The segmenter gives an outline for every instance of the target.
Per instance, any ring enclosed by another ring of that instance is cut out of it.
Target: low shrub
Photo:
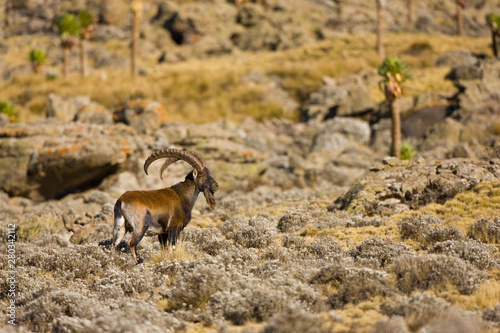
[[[88,319],[92,319],[97,315],[96,311],[99,305],[94,301],[77,292],[63,289],[49,292],[44,294],[28,303],[18,312],[18,318],[19,322],[24,323],[31,330],[40,332],[45,331],[49,328],[50,323],[55,319],[63,315],[80,318]]]
[[[341,255],[344,253],[344,247],[342,243],[333,236],[326,236],[322,237],[318,237],[306,245],[307,250],[313,255],[317,257],[327,259]]]
[[[382,272],[366,268],[354,270],[354,274],[344,281],[337,292],[330,296],[329,301],[331,305],[334,309],[340,309],[349,303],[356,304],[370,299],[376,296],[386,296],[394,294],[397,291],[387,283],[387,275]]]
[[[199,308],[204,306],[210,299],[212,295],[218,291],[227,289],[230,283],[230,277],[223,265],[212,263],[207,263],[200,261],[187,262],[183,269],[179,270],[174,279],[174,283],[172,286],[172,292],[168,305],[171,310],[180,309],[187,309],[193,307]]]
[[[411,331],[416,331],[426,324],[442,314],[450,307],[449,303],[430,294],[423,292],[416,292],[411,297],[403,296],[393,296],[389,298],[380,305],[380,311],[384,314],[390,316],[400,316],[406,319],[406,323]]]
[[[484,270],[489,268],[495,266],[496,262],[495,258],[493,256],[497,250],[495,246],[491,245],[486,245],[475,240],[468,240],[464,241],[448,241],[436,243],[430,251],[431,253],[444,254],[456,256],[470,263],[479,269]]]
[[[347,278],[352,276],[356,269],[353,265],[353,261],[346,258],[336,257],[332,263],[319,269],[317,273],[313,275],[313,276],[310,282],[318,284],[330,284],[336,288],[340,287],[346,280]]]
[[[419,216],[406,216],[397,222],[397,224],[400,233],[403,239],[412,239],[426,245],[431,245],[435,243],[450,240],[463,240],[464,236],[460,230],[454,225],[448,226],[442,226],[443,221],[431,215],[421,215]]]
[[[388,333],[407,333],[409,332],[406,324],[403,318],[399,316],[394,316],[390,318],[388,317],[384,317],[379,320],[371,331],[371,333],[377,333],[381,332]]]
[[[305,210],[301,209],[293,209],[286,212],[280,219],[278,223],[277,227],[280,232],[293,232],[298,231],[305,227],[311,220],[312,218],[309,212]]]
[[[500,303],[493,307],[488,307],[483,310],[482,316],[484,320],[490,321],[496,323],[500,328]]]
[[[215,316],[219,315],[237,325],[242,325],[249,320],[265,321],[275,314],[282,312],[288,301],[287,296],[279,289],[269,287],[259,279],[248,277],[242,277],[232,283],[234,288],[228,289],[214,293],[210,300],[210,307]]]
[[[406,293],[410,293],[417,289],[422,290],[427,290],[433,287],[444,286],[447,282],[455,285],[462,294],[471,294],[478,289],[481,282],[486,279],[487,275],[470,264],[457,257],[446,255],[431,254],[418,256],[404,255],[398,258],[393,265],[393,270],[397,277],[397,285],[400,290]]]
[[[293,234],[285,234],[282,238],[282,243],[284,247],[292,250],[299,251],[300,251],[305,248],[306,242],[303,237]]]
[[[478,219],[476,223],[470,226],[467,235],[472,238],[480,241],[484,243],[500,243],[500,217],[494,217],[493,221],[483,218]]]
[[[332,332],[333,328],[333,324],[320,318],[319,318],[305,309],[299,304],[289,304],[282,313],[274,315],[269,321],[267,325],[262,329],[261,333],[286,333],[293,332],[316,333],[323,333]]]
[[[392,263],[395,259],[404,254],[415,254],[415,251],[410,247],[401,243],[398,244],[393,242],[391,238],[383,238],[376,236],[375,237],[366,239],[359,245],[351,249],[348,253],[355,259],[376,259],[381,267],[384,267]]]
[[[273,222],[269,219],[263,216],[258,216],[247,221],[240,223],[236,226],[236,230],[232,231],[229,236],[232,239],[238,244],[248,248],[266,248],[276,237],[276,229]]]
[[[212,227],[208,227],[202,229],[186,228],[181,235],[181,240],[191,242],[198,250],[206,253],[210,255],[214,256],[218,254],[222,251],[228,250],[232,245],[232,243],[223,237],[222,233],[216,228]]]

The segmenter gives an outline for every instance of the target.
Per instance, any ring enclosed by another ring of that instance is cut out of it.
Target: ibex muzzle
[[[169,243],[175,248],[175,243],[180,233],[191,220],[191,212],[200,192],[203,192],[209,206],[214,209],[216,204],[214,194],[218,189],[218,184],[211,175],[202,156],[195,152],[176,149],[163,149],[154,153],[147,158],[144,165],[144,170],[146,174],[150,164],[161,158],[167,158],[160,170],[160,179],[168,166],[177,161],[182,160],[190,164],[194,168],[186,177],[184,181],[170,187],[158,190],[148,191],[130,191],[123,194],[117,201],[114,208],[114,215],[113,245],[116,250],[127,232],[131,232],[132,236],[129,245],[132,254],[137,263],[137,256],[136,247],[145,235],[150,236],[158,235],[161,245],[165,246]]]

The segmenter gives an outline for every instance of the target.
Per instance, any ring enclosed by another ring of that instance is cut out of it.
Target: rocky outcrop
[[[145,133],[153,129],[159,128],[167,120],[167,114],[164,106],[157,102],[149,100],[133,100],[121,104],[116,107],[113,116],[113,121],[124,123],[132,127],[140,133]]]
[[[357,116],[362,115],[374,110],[376,106],[375,102],[371,98],[365,82],[374,80],[372,73],[366,73],[361,75],[352,75],[345,78],[338,82],[333,79],[328,78],[324,78],[324,85],[317,91],[311,94],[309,98],[304,104],[301,109],[301,120],[305,121],[314,120],[323,121],[338,116]]]
[[[347,192],[335,200],[327,209],[332,210],[344,210],[348,212],[366,215],[384,215],[388,216],[396,213],[419,208],[427,204],[435,202],[441,204],[452,198],[458,193],[468,190],[483,181],[494,181],[500,179],[500,161],[496,160],[489,161],[476,161],[468,159],[453,159],[441,161],[434,160],[400,161],[394,158],[386,158],[383,164],[371,169],[370,173],[356,181]]]
[[[86,105],[80,106],[73,120],[79,122],[101,124],[112,124],[112,116],[111,112],[101,105],[95,102],[91,102]]]
[[[0,189],[12,196],[23,196],[35,199],[57,198],[73,191],[77,191],[96,185],[107,176],[117,171],[119,167],[126,162],[130,152],[137,149],[135,141],[132,137],[132,131],[124,126],[115,126],[91,125],[80,123],[63,123],[55,121],[46,121],[41,123],[21,124],[12,124],[1,129],[0,134]]]
[[[90,104],[90,99],[88,96],[70,97],[62,97],[51,93],[48,97],[46,103],[46,118],[54,118],[65,122],[72,121],[75,117],[79,110],[84,106]]]
[[[498,101],[500,98],[498,91],[500,91],[500,82],[498,79],[500,76],[500,63],[496,61],[485,60],[474,64],[462,64],[452,69],[447,77],[454,82],[455,86],[459,89],[458,102],[460,108],[466,111],[473,111],[486,103],[493,101]]]

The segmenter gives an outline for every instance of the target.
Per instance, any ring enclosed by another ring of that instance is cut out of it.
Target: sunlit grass
[[[155,255],[153,258],[154,262],[157,263],[175,260],[193,260],[197,257],[194,254],[188,251],[181,240],[176,241],[175,251],[170,246],[162,247],[158,255]]]
[[[463,233],[467,233],[468,227],[476,222],[479,218],[484,217],[491,219],[496,216],[499,216],[500,198],[500,181],[493,181],[489,182],[482,182],[472,189],[458,194],[452,199],[443,204],[432,203],[421,208],[422,213],[432,214],[460,228]]]
[[[147,76],[132,79],[128,69],[96,69],[87,79],[82,79],[78,73],[73,72],[68,80],[59,79],[48,80],[42,75],[20,76],[7,83],[1,83],[0,88],[4,99],[12,101],[19,111],[19,120],[26,121],[43,117],[44,104],[49,93],[67,96],[88,95],[93,100],[110,109],[121,102],[134,98],[149,98],[161,102],[166,108],[169,116],[168,121],[186,121],[200,123],[225,119],[240,121],[247,117],[258,119],[287,116],[297,120],[297,115],[285,115],[280,102],[263,98],[270,88],[270,78],[252,83],[241,79],[251,71],[278,78],[281,85],[296,101],[301,102],[322,85],[321,77],[328,76],[336,78],[365,71],[374,71],[381,61],[375,51],[375,35],[352,35],[325,40],[294,49],[276,52],[238,53],[205,59],[190,59],[181,63],[158,64],[153,57],[141,59],[142,66],[149,72]],[[489,38],[479,38],[413,34],[389,34],[386,39],[386,54],[400,57],[412,67],[413,78],[405,87],[406,95],[412,96],[429,91],[454,91],[453,84],[443,78],[450,69],[444,67],[433,67],[437,58],[447,51],[463,49],[479,53],[489,54]],[[7,63],[20,64],[27,61],[28,47],[11,48],[4,58]],[[104,47],[119,54],[126,55],[128,45],[122,41],[111,41]],[[378,102],[384,98],[376,83],[368,87],[372,97]],[[426,44],[425,50],[418,54],[409,52],[422,42]],[[41,37],[34,44],[41,45],[49,42],[47,37]],[[26,53],[26,59],[18,55]]]

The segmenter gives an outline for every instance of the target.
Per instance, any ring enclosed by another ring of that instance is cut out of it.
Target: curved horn
[[[195,153],[197,156],[194,155],[193,152],[183,151],[185,150],[176,149],[170,148],[172,149],[165,149],[157,151],[150,155],[146,160],[144,166],[144,170],[146,174],[148,174],[147,170],[148,170],[149,165],[158,159],[163,158],[167,158],[167,159],[160,169],[160,176],[162,179],[162,174],[165,169],[170,165],[175,162],[179,160],[183,160],[191,165],[195,169],[198,171],[202,171],[205,167],[199,159],[199,154]]]
[[[189,151],[192,155],[198,159],[203,168],[207,167],[206,163],[203,157],[198,153],[193,151]]]

